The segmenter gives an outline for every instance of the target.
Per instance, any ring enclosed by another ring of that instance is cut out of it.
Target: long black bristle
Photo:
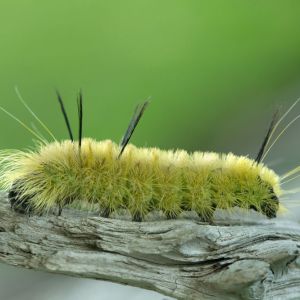
[[[119,158],[122,154],[126,147],[132,135],[142,116],[145,110],[149,103],[149,100],[147,100],[142,104],[138,105],[135,109],[134,113],[127,129],[124,136],[123,137],[120,144],[121,149],[119,154],[118,157]]]
[[[271,134],[279,118],[279,110],[276,110],[276,111],[273,116],[267,133],[264,139],[257,156],[255,160],[258,163],[260,163],[265,152],[267,144],[268,144],[270,137]]]
[[[72,130],[70,125],[69,121],[64,105],[62,98],[59,92],[56,89],[57,98],[60,104],[61,110],[67,127],[70,139],[72,140],[70,141],[74,141]]]
[[[82,140],[82,133],[83,115],[83,107],[82,103],[83,101],[82,92],[80,89],[79,94],[77,100],[78,113],[79,123],[79,134],[78,141],[79,149],[81,148]]]

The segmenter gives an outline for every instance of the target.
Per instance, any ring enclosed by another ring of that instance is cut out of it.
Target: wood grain
[[[268,221],[261,221],[256,224],[222,224],[208,225],[195,220],[170,220],[138,223],[115,219],[108,219],[66,208],[60,217],[53,215],[31,217],[13,212],[10,208],[6,195],[0,195],[0,262],[22,267],[56,273],[67,274],[72,276],[107,280],[153,290],[178,299],[300,299],[300,226],[295,223]]]

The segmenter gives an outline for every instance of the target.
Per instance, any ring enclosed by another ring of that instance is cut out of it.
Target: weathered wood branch
[[[261,222],[255,225],[207,225],[194,220],[178,220],[137,223],[113,219],[106,219],[71,210],[65,210],[62,216],[58,217],[53,215],[29,217],[12,211],[5,196],[1,196],[0,203],[0,262],[50,272],[68,274],[74,276],[108,280],[153,290],[180,299],[300,299],[300,226],[292,223]]]

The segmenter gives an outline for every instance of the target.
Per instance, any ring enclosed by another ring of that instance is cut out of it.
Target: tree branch
[[[203,224],[195,220],[175,220],[138,223],[114,219],[107,219],[77,211],[65,209],[60,217],[54,215],[29,217],[12,211],[5,196],[0,196],[0,261],[12,265],[51,272],[67,274],[74,276],[107,280],[153,290],[178,299],[283,299],[294,299],[300,297],[300,226],[296,224],[261,222],[255,225],[242,225],[220,226]]]

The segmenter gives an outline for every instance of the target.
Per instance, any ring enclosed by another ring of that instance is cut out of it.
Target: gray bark
[[[300,299],[300,226],[295,223],[289,223],[270,221],[260,221],[255,224],[242,224],[234,223],[225,225],[220,222],[213,225],[204,224],[196,220],[169,220],[137,223],[123,220],[102,218],[97,216],[65,208],[61,217],[53,215],[31,217],[13,212],[10,208],[6,196],[0,196],[0,261],[12,265],[55,273],[67,274],[73,276],[107,280],[153,290],[178,299]]]

